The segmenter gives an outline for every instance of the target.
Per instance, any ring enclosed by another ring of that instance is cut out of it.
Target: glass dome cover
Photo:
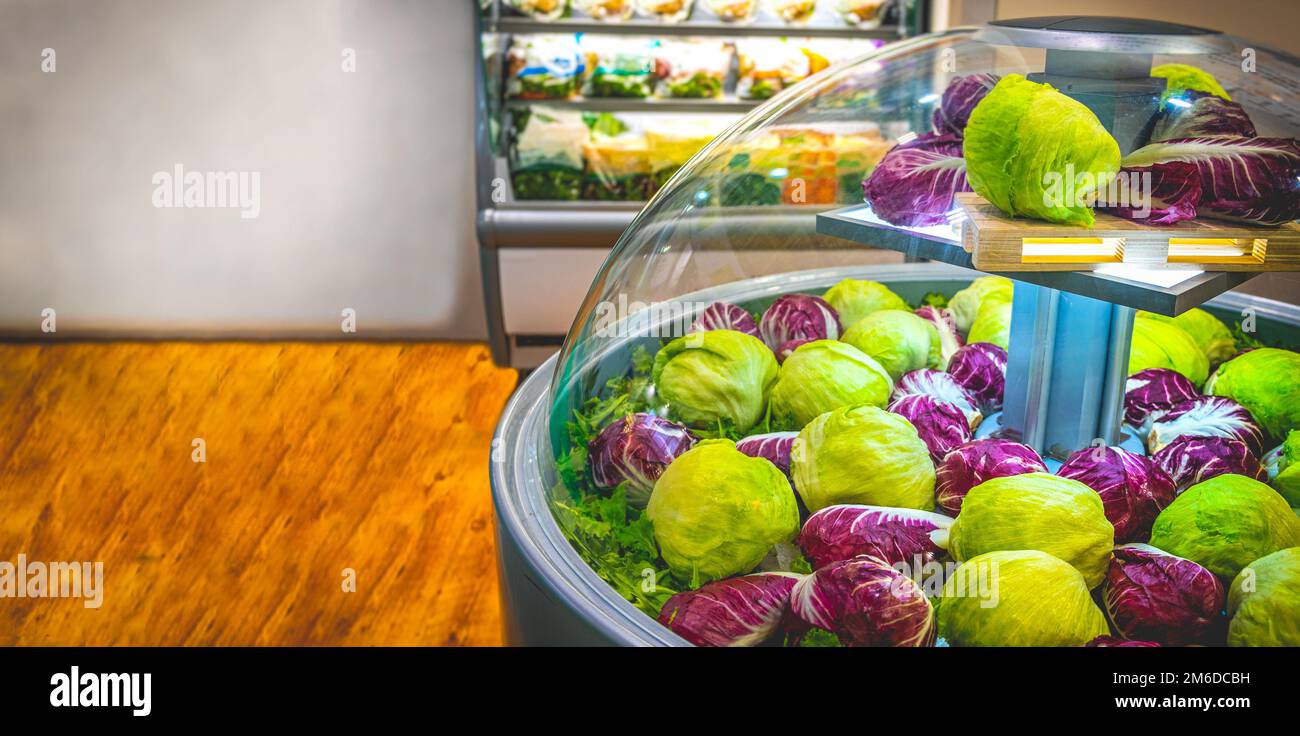
[[[898,253],[819,233],[817,215],[864,201],[864,187],[891,152],[913,148],[934,155],[915,168],[940,172],[923,182],[928,198],[909,193],[907,179],[878,182],[866,208],[887,225],[960,243],[963,219],[954,194],[969,190],[961,136],[973,107],[995,84],[1014,75],[1050,85],[1076,99],[1099,94],[1105,101],[1089,105],[1125,158],[1149,145],[1165,114],[1198,105],[1208,91],[1186,87],[1182,64],[1206,73],[1249,119],[1253,138],[1295,139],[1300,131],[1300,64],[1292,57],[1214,31],[1142,21],[1066,18],[1025,20],[917,37],[831,68],[759,107],[701,150],[665,184],[625,232],[601,268],[567,337],[551,384],[549,430],[537,454],[556,463],[543,469],[552,488],[551,508],[570,540],[597,573],[645,613],[655,615],[674,593],[756,569],[788,571],[805,563],[786,526],[800,526],[813,509],[805,492],[775,519],[730,521],[753,549],[728,551],[726,563],[712,568],[678,549],[668,552],[643,510],[664,469],[689,449],[737,451],[710,439],[738,440],[753,435],[787,443],[811,418],[789,407],[776,418],[770,393],[785,360],[805,343],[825,338],[843,344],[862,316],[834,307],[828,289],[847,277],[883,281],[901,313],[934,304],[936,313],[979,274],[932,263],[920,278]],[[942,357],[870,356],[882,383],[871,402],[883,409],[906,372],[945,368],[955,346],[933,343]],[[1004,320],[978,341],[960,315],[955,340],[1006,344],[1013,301],[1008,291]],[[990,434],[996,422],[958,436],[955,443]],[[931,505],[898,499],[886,504],[932,511]],[[765,468],[734,471],[759,475],[758,485],[774,482]],[[737,335],[716,343],[702,335],[720,330]],[[695,406],[690,395],[710,396],[715,407]],[[681,354],[688,369],[664,378]],[[1296,198],[1294,168],[1285,204]],[[780,319],[765,314],[780,300]],[[776,468],[792,478],[787,460]],[[962,101],[963,83],[974,101]],[[690,574],[677,562],[690,558]]]

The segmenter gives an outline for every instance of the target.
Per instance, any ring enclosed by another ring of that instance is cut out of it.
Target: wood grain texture
[[[1095,225],[1090,228],[1008,216],[975,192],[956,193],[955,198],[969,218],[963,230],[962,248],[971,254],[977,268],[987,271],[1056,271],[1093,270],[1098,263],[1126,263],[1144,266],[1161,266],[1172,264],[1212,271],[1239,271],[1262,272],[1300,270],[1300,224],[1288,223],[1276,227],[1226,222],[1209,219],[1196,219],[1169,225],[1149,225],[1102,212],[1095,212]],[[1056,257],[1047,262],[1025,258],[1024,238],[1059,239],[1122,239],[1118,248],[1107,246],[1105,256],[1078,258]],[[1201,252],[1202,246],[1184,243],[1171,253],[1171,239],[1193,240],[1198,239],[1234,240],[1242,254],[1225,257]]]
[[[514,371],[495,367],[483,345],[412,343],[69,343],[52,345],[0,344],[0,559],[104,561],[104,599],[100,609],[88,609],[77,599],[0,599],[0,645],[497,645],[501,638],[488,468],[491,436],[498,416],[517,379]],[[356,570],[357,592],[342,592],[343,568]],[[194,438],[206,441],[206,463],[192,461]]]

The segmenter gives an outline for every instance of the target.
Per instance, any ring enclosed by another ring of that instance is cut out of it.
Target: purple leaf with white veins
[[[754,574],[711,582],[696,590],[676,594],[668,599],[657,618],[660,623],[697,646],[752,646],[763,642],[776,632],[786,612],[794,586],[806,576],[784,572]]]
[[[1247,409],[1231,399],[1218,396],[1199,396],[1174,405],[1154,421],[1147,440],[1148,450],[1154,454],[1178,438],[1185,436],[1212,436],[1236,439],[1246,443],[1253,453],[1258,456],[1264,452],[1264,438],[1262,429],[1255,421]]]
[[[1153,171],[1172,164],[1190,164],[1196,167],[1202,193],[1197,205],[1198,213],[1264,224],[1279,225],[1300,218],[1300,146],[1293,138],[1229,137],[1209,136],[1168,140],[1149,144],[1129,154],[1121,163],[1123,169],[1155,167]]]
[[[941,463],[936,466],[936,482],[935,487],[937,507],[945,513],[954,516],[959,513],[964,496],[971,488],[992,478],[1012,476],[1032,472],[1048,472],[1039,454],[1029,446],[1009,440],[989,438],[972,441],[949,452]]]
[[[1263,482],[1267,482],[1267,473],[1247,444],[1239,440],[1220,437],[1194,437],[1184,436],[1175,440],[1153,455],[1151,459],[1173,479],[1179,493],[1196,484],[1222,474],[1238,474]]]
[[[946,372],[973,395],[982,410],[989,412],[1001,409],[1003,404],[1007,358],[1006,350],[990,343],[977,342],[968,344],[957,350],[949,361]]]
[[[787,294],[774,301],[763,314],[759,326],[760,337],[774,352],[794,340],[838,339],[841,332],[841,326],[835,309],[819,297],[805,294]]]
[[[863,184],[864,197],[878,217],[891,224],[903,226],[924,226],[946,224],[951,212],[955,209],[954,194],[971,190],[966,174],[966,164],[961,155],[959,138],[956,143],[927,141],[918,144],[917,140],[891,150],[877,165]]]
[[[1158,116],[1150,138],[1150,142],[1213,136],[1256,137],[1256,129],[1241,105],[1214,95],[1190,90],[1165,103]]]
[[[1172,503],[1175,497],[1175,485],[1172,479],[1148,457],[1138,455],[1118,447],[1088,447],[1071,454],[1057,472],[1059,476],[1082,482],[1100,495],[1104,505],[1105,516],[1115,528],[1116,542],[1143,541],[1149,538],[1152,525],[1159,512]]]
[[[603,429],[590,443],[588,457],[593,479],[598,487],[612,489],[625,481],[628,485],[628,501],[636,507],[644,507],[659,476],[674,459],[694,445],[696,439],[684,426],[666,419],[646,413],[635,413],[614,421]]]
[[[936,541],[935,532],[947,532],[953,522],[952,518],[936,513],[910,509],[861,505],[833,505],[813,513],[803,525],[797,542],[815,569],[831,563],[863,555],[876,557],[892,565],[901,563],[913,567],[933,562],[945,552]]]
[[[789,357],[798,347],[811,342],[816,342],[812,339],[797,339],[786,342],[776,350],[776,357],[778,364],[783,363],[785,359]]]
[[[1098,197],[1095,207],[1123,218],[1156,225],[1172,224],[1197,217],[1197,206],[1203,195],[1200,174],[1196,166],[1189,163],[1171,162],[1163,165],[1143,168],[1124,167],[1120,174],[1124,181],[1132,181],[1141,185],[1139,177],[1150,176],[1150,200],[1147,207],[1138,207],[1133,195],[1128,193],[1128,201],[1108,203],[1105,192]]]
[[[1000,77],[994,74],[981,73],[967,76],[956,77],[949,82],[942,95],[940,103],[933,112],[932,123],[936,132],[962,134],[972,111],[975,107],[999,81]]]
[[[736,444],[736,449],[746,455],[753,457],[761,457],[767,459],[788,476],[790,475],[791,455],[793,444],[799,432],[774,432],[764,434],[752,435],[739,440]]]
[[[1132,426],[1143,429],[1143,433],[1149,432],[1151,422],[1161,414],[1181,402],[1199,397],[1200,393],[1190,380],[1176,371],[1160,368],[1144,369],[1129,376],[1126,382],[1124,405],[1126,422]]]
[[[948,310],[926,305],[916,309],[914,313],[935,325],[940,337],[941,367],[946,367],[953,354],[966,343],[958,330],[953,314]]]
[[[702,311],[690,327],[689,332],[699,332],[715,330],[732,330],[759,337],[758,327],[752,315],[746,310],[739,306],[721,302],[715,302]]]
[[[933,646],[936,634],[933,606],[917,583],[884,561],[870,556],[860,556],[827,565],[799,581],[792,592],[790,603],[792,612],[805,623],[837,634],[843,644],[853,646]]]
[[[890,402],[896,401],[906,396],[918,394],[930,396],[940,401],[952,404],[962,411],[967,418],[970,427],[973,431],[983,419],[975,397],[949,373],[932,369],[919,369],[903,375],[891,393]]]
[[[919,436],[929,450],[932,461],[937,464],[952,450],[970,441],[972,436],[968,419],[959,407],[926,394],[911,394],[900,398],[890,403],[887,410],[905,418],[914,426]]]

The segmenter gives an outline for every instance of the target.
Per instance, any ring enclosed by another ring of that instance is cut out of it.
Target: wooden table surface
[[[494,645],[502,643],[488,470],[490,442],[496,420],[516,382],[516,372],[495,366],[483,345],[420,343],[109,343],[0,344],[0,560],[103,561],[103,606],[90,610],[75,598],[0,598],[0,645]],[[355,570],[356,592],[343,591],[344,568]],[[202,439],[207,460],[195,462],[195,439]]]

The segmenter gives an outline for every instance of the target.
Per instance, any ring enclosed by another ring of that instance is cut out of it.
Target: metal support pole
[[[1021,439],[1045,456],[1060,460],[1098,440],[1108,445],[1121,443],[1122,407],[1134,310],[1094,299],[1016,281],[1014,292],[1010,344],[1001,428],[1004,434]]]

